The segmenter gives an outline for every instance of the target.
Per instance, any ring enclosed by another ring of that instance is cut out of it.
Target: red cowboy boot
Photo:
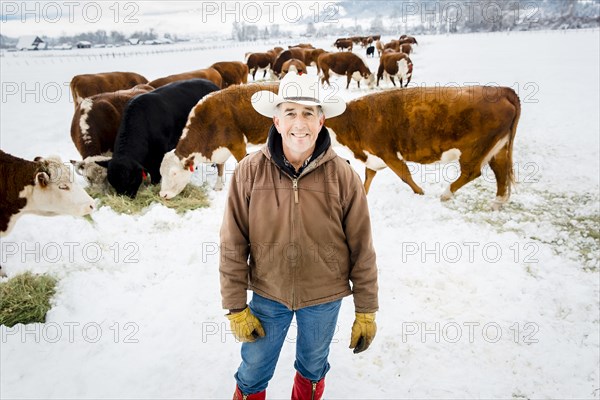
[[[264,390],[258,393],[246,395],[243,394],[239,387],[236,386],[236,390],[233,397],[233,400],[265,400],[266,396],[266,390]]]
[[[299,373],[297,371],[294,380],[294,385],[292,391],[291,400],[320,400],[324,392],[325,382],[325,378],[323,378],[317,382],[312,382],[306,378],[305,378]]]

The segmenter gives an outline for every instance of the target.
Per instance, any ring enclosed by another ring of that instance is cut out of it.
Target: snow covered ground
[[[380,277],[380,310],[377,315],[378,335],[369,351],[355,356],[348,348],[353,312],[351,298],[345,298],[331,353],[325,397],[330,399],[543,398],[600,398],[599,353],[599,184],[600,36],[598,31],[586,31],[482,34],[420,37],[415,51],[413,85],[440,85],[495,84],[513,87],[521,97],[522,114],[517,133],[514,158],[519,186],[504,210],[495,214],[487,209],[496,191],[491,172],[460,190],[452,201],[442,204],[438,197],[456,174],[455,166],[411,166],[415,180],[427,193],[418,197],[388,169],[377,174],[369,198]],[[2,244],[1,262],[10,276],[27,270],[50,273],[61,279],[46,323],[0,327],[0,398],[231,398],[240,346],[229,332],[220,305],[218,273],[218,235],[226,192],[211,193],[212,207],[179,215],[163,206],[154,206],[141,216],[120,215],[105,207],[93,214],[93,223],[70,217],[24,217]],[[67,85],[74,74],[130,69],[151,78],[208,66],[220,60],[242,60],[246,51],[271,48],[256,43],[185,52],[134,54],[128,57],[70,56],[43,57],[9,53],[0,58],[2,96],[0,125],[1,149],[24,158],[58,153],[65,160],[79,157],[69,135],[72,108]],[[292,385],[295,333],[291,330],[269,389],[269,398],[288,399]],[[348,100],[368,93],[369,89],[352,86],[339,92]],[[196,173],[195,182],[215,182],[214,172],[207,168]],[[313,43],[329,50],[333,40]],[[378,58],[367,60],[373,72],[377,68]],[[364,166],[350,159],[362,176]],[[235,165],[232,159],[227,166],[229,174]]]

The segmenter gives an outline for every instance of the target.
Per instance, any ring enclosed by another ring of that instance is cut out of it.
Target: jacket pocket
[[[341,280],[343,277],[341,264],[345,258],[336,247],[333,242],[321,244],[319,246],[319,262],[327,266],[331,273],[336,279]]]

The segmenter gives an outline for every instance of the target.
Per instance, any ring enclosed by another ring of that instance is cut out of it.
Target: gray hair
[[[323,111],[322,106],[319,105],[314,107],[318,108],[317,109],[317,113],[319,118],[322,116],[324,116],[324,112]],[[284,104],[282,103],[281,103],[277,105],[276,108],[278,111],[278,113],[281,113],[281,104]]]

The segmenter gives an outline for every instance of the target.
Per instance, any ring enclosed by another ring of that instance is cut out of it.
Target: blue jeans
[[[312,381],[318,381],[322,379],[330,368],[328,361],[329,347],[334,334],[342,299],[323,304],[307,307],[294,311],[275,301],[267,299],[255,293],[249,305],[252,312],[260,321],[265,331],[266,336],[250,343],[243,343],[241,351],[242,361],[235,376],[238,386],[244,394],[258,393],[266,389],[269,381],[273,376],[282,346],[294,315],[296,315],[297,328],[295,369],[304,377]]]

